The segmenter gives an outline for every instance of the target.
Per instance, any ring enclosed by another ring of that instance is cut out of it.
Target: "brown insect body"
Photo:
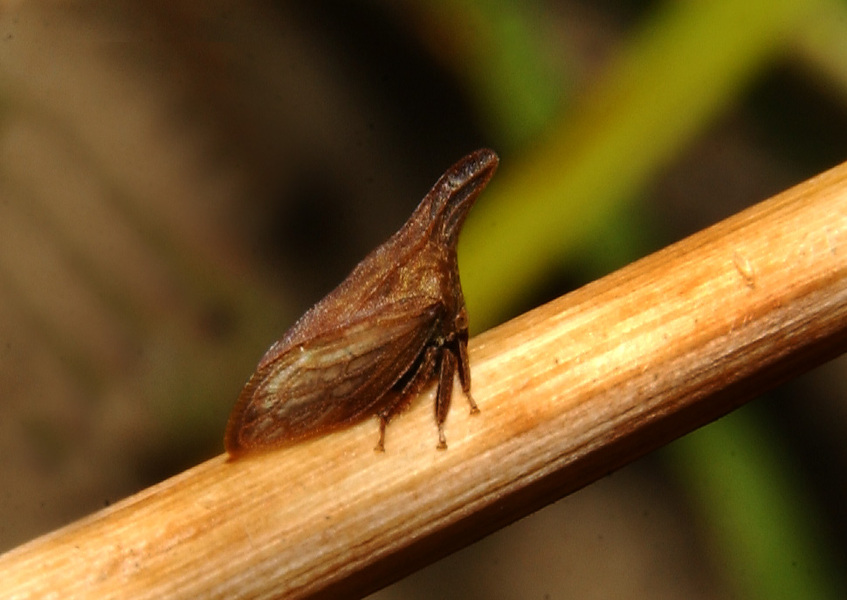
[[[440,178],[401,229],[359,263],[345,280],[301,317],[289,331],[266,352],[238,399],[227,424],[224,442],[227,452],[233,457],[257,450],[270,449],[337,429],[375,414],[380,418],[380,435],[377,449],[383,449],[385,427],[392,417],[401,412],[424,386],[438,376],[435,410],[440,448],[446,448],[443,425],[450,403],[455,371],[473,411],[478,410],[470,394],[470,373],[467,354],[468,320],[459,278],[456,250],[459,232],[473,203],[493,175],[499,161],[493,150],[481,149],[460,160]]]

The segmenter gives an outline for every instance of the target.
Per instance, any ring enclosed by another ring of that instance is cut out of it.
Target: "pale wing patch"
[[[250,396],[240,399],[246,402],[242,415],[239,439],[243,445],[266,445],[309,436],[313,433],[335,428],[374,412],[381,397],[411,366],[423,350],[435,327],[435,307],[410,314],[406,311],[381,315],[376,325],[371,317],[348,325],[342,332],[333,332],[295,346],[274,356],[268,363],[261,366],[243,391]]]

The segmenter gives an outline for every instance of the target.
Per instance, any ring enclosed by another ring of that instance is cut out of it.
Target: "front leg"
[[[460,310],[456,317],[455,323],[456,331],[456,345],[458,349],[458,359],[459,377],[462,389],[469,402],[471,414],[479,413],[479,410],[471,394],[471,378],[467,346],[468,342],[468,324],[467,313],[464,305]]]

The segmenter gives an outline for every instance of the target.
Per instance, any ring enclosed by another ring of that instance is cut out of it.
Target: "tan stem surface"
[[[475,338],[471,345],[473,391],[482,413],[470,417],[458,386],[447,426],[448,451],[437,451],[431,392],[389,426],[384,455],[373,451],[378,432],[375,420],[296,446],[228,463],[223,455],[88,517],[0,556],[3,597],[22,597],[57,592],[59,597],[122,598],[292,598],[315,594],[354,596],[377,588],[497,528],[722,415],[754,395],[843,351],[847,341],[847,165],[843,165],[587,286]]]

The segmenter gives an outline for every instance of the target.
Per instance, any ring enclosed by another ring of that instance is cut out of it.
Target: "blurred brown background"
[[[484,36],[488,3],[354,2],[92,2],[0,2],[0,480],[0,552],[14,547],[222,452],[221,435],[230,407],[263,351],[309,306],[340,281],[359,259],[398,228],[440,173],[464,153],[484,145],[499,150],[504,168],[545,143],[548,119],[565,112],[600,79],[622,45],[667,5],[661,3],[561,1],[497,6],[500,18],[537,37],[538,75],[548,93],[537,122],[509,130],[489,105],[465,58]],[[648,457],[378,594],[378,598],[727,598],[742,595],[734,546],[715,532],[713,514],[698,505],[695,468],[670,450]],[[837,52],[822,60],[797,36],[751,78],[733,101],[664,164],[600,235],[571,253],[506,314],[515,314],[750,205],[845,159],[847,147],[847,94],[839,77]],[[847,365],[842,358],[743,409],[777,441],[778,459],[810,520],[826,590],[842,589],[845,558],[845,459],[842,434],[847,428]]]

